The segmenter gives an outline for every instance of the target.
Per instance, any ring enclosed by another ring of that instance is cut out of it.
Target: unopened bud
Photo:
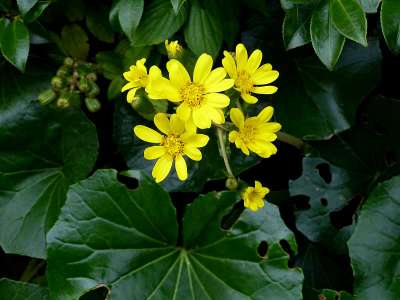
[[[87,97],[92,98],[96,97],[100,92],[100,90],[97,84],[93,82],[89,82],[89,89],[87,93],[86,92]]]
[[[50,103],[56,99],[56,95],[54,91],[51,89],[49,89],[39,94],[38,99],[41,105],[46,105]]]
[[[86,77],[87,79],[91,81],[95,81],[97,80],[97,76],[96,73],[93,72],[89,73]]]
[[[101,109],[101,104],[97,98],[91,98],[87,97],[86,99],[85,97],[85,102],[87,109],[91,112],[96,112]]]
[[[61,77],[56,76],[52,78],[51,83],[52,86],[54,90],[59,90],[64,86],[64,82]]]
[[[72,58],[68,57],[66,59],[65,57],[64,64],[65,66],[72,67],[74,63],[74,60]]]
[[[80,79],[78,83],[78,87],[80,91],[85,93],[89,91],[90,88],[88,80],[84,78]]]
[[[232,191],[235,191],[236,190],[238,186],[238,182],[236,178],[234,177],[228,177],[225,183],[226,188]]]
[[[68,108],[70,105],[70,103],[68,99],[63,97],[60,97],[57,101],[57,107],[64,109],[64,108]]]

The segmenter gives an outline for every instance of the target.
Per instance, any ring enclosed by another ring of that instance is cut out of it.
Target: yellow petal
[[[207,135],[201,134],[194,134],[185,139],[185,145],[195,147],[202,147],[206,146],[209,140],[209,138]]]
[[[190,117],[191,115],[191,108],[185,103],[181,103],[178,107],[176,111],[176,112],[180,119],[186,122]]]
[[[173,85],[177,86],[175,87],[180,87],[184,86],[190,82],[191,82],[190,77],[187,71],[183,65],[177,60],[173,59],[167,62],[167,69],[169,73],[169,77]]]
[[[246,102],[250,104],[254,104],[254,103],[258,102],[258,98],[256,98],[256,97],[249,94],[241,94],[242,99]]]
[[[267,106],[269,107],[265,107],[257,116],[257,118],[260,123],[264,123],[269,121],[272,117],[274,112],[274,110],[272,106]]]
[[[185,123],[175,114],[170,117],[170,121],[169,124],[171,132],[176,135],[179,135],[183,133],[185,129]]]
[[[231,54],[227,51],[224,51],[224,57],[222,60],[222,64],[227,73],[228,73],[229,77],[234,79],[237,77],[237,73],[236,64],[234,59]]]
[[[204,96],[205,103],[215,108],[224,108],[228,106],[230,102],[230,98],[224,94],[218,93],[209,93]]]
[[[258,67],[258,71],[267,72],[267,71],[271,71],[273,68],[271,64],[267,63],[265,64],[263,64],[259,69]]]
[[[261,51],[257,49],[258,50],[253,51],[248,60],[246,65],[246,69],[249,74],[253,74],[260,65],[262,60],[262,53]]]
[[[154,167],[152,172],[152,176],[154,177],[156,182],[158,183],[164,180],[168,175],[171,169],[173,161],[173,159],[170,155],[166,154],[165,155],[159,158],[156,163]]]
[[[207,107],[207,114],[210,119],[215,123],[217,124],[221,124],[225,123],[225,119],[224,114],[222,110],[217,108]]]
[[[200,161],[202,159],[202,155],[200,150],[195,147],[187,145],[185,145],[184,150],[184,154],[188,156],[191,159],[195,161]]]
[[[163,138],[163,137],[161,134],[154,130],[148,127],[142,125],[138,125],[134,127],[134,132],[137,137],[144,141],[152,143],[161,143]]]
[[[244,116],[241,110],[237,108],[232,108],[230,111],[230,117],[231,121],[235,124],[236,127],[240,129],[243,128],[244,124]]]
[[[246,49],[244,45],[242,44],[238,44],[236,47],[236,55],[237,69],[238,71],[243,70],[245,69],[247,62],[248,58],[248,54]]]
[[[265,124],[260,125],[260,130],[270,132],[275,132],[279,131],[282,127],[280,123],[274,122],[270,122]]]
[[[213,62],[212,58],[210,55],[203,53],[198,59],[195,66],[193,76],[193,81],[197,83],[202,83],[206,80],[210,73],[212,68]]]
[[[137,87],[137,84],[134,82],[129,82],[123,86],[121,90],[121,92],[123,92],[130,89]]]
[[[232,79],[224,79],[224,80],[217,82],[212,83],[214,84],[208,84],[205,88],[206,93],[222,92],[228,90],[234,86],[234,80]]]
[[[198,128],[203,129],[210,128],[211,126],[211,120],[207,113],[209,113],[205,110],[200,108],[196,109],[195,108],[192,112],[193,120],[194,123]]]
[[[220,67],[218,67],[210,72],[209,76],[205,79],[204,84],[204,85],[207,90],[207,86],[212,85],[213,85],[217,82],[219,82],[226,78],[226,72],[224,68]]]
[[[147,90],[149,98],[154,99],[167,99],[172,102],[177,102],[181,101],[181,99],[180,94],[178,90],[171,82],[171,81],[165,78],[161,77],[152,81],[151,85],[148,86],[146,90]]]
[[[253,87],[252,91],[253,93],[262,94],[275,94],[278,89],[277,87],[273,86],[263,86],[261,87]]]
[[[161,157],[162,156],[166,153],[166,150],[164,146],[153,146],[146,148],[144,151],[144,158],[150,160],[156,159]]]
[[[154,117],[154,123],[156,126],[162,133],[167,134],[170,132],[170,122],[166,114],[164,113],[157,113]]]
[[[135,99],[136,101],[136,91],[140,88],[132,88],[132,89],[128,91],[127,96],[127,101],[128,103],[132,103]]]
[[[255,180],[255,190],[257,191],[262,188],[262,185],[259,181]]]
[[[279,76],[279,72],[274,70],[272,71],[261,71],[260,69],[251,75],[251,78],[254,84],[257,85],[262,85],[269,84],[275,81]]]
[[[182,181],[186,180],[188,176],[187,170],[187,166],[185,160],[182,155],[180,155],[175,158],[175,168],[179,179]]]
[[[230,142],[233,143],[235,142],[238,136],[238,132],[236,131],[231,131],[228,136]]]

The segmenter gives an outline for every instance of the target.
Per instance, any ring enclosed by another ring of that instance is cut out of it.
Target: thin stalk
[[[33,260],[30,260],[26,268],[20,278],[20,281],[27,282],[29,282],[45,264],[45,261],[43,260],[31,259]]]
[[[218,140],[220,153],[222,157],[228,174],[230,178],[235,178],[235,177],[230,166],[229,160],[226,151],[225,147],[224,134],[224,130],[219,127],[218,126],[216,130],[217,132]]]
[[[279,142],[280,141],[289,144],[295,147],[300,150],[304,150],[305,144],[303,140],[301,139],[284,132],[278,132],[277,134]]]

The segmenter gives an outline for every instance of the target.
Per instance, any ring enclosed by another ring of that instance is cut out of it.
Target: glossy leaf
[[[20,12],[21,12],[22,15],[24,15],[39,1],[37,0],[18,0],[16,1]]]
[[[336,29],[333,24],[332,17],[329,7],[329,2],[326,2],[325,4],[318,8],[314,11],[311,20],[311,39],[314,50],[317,55],[323,63],[329,70],[333,70],[342,52],[345,41],[345,37],[340,34]]]
[[[370,300],[379,298],[382,299],[393,300],[397,299],[400,294],[400,290],[399,271],[396,267],[398,263],[398,254],[400,250],[400,243],[398,238],[400,235],[400,225],[398,221],[398,217],[400,213],[400,177],[398,176],[382,183],[377,186],[368,198],[362,209],[358,222],[353,235],[348,243],[350,255],[355,274],[355,294],[361,299]]]
[[[88,38],[86,33],[80,26],[75,24],[70,24],[72,25],[67,25],[63,27],[61,34],[61,39],[62,45],[66,51],[68,55],[72,56],[72,57],[85,60],[87,56],[89,51],[89,47]]]
[[[49,249],[49,281],[52,297],[59,299],[76,299],[86,291],[100,284],[106,284],[111,291],[109,296],[110,300],[123,298],[136,299],[154,298],[163,299],[247,299],[251,296],[257,299],[300,299],[302,275],[299,270],[287,268],[288,256],[278,242],[284,238],[295,249],[294,236],[285,226],[280,218],[278,209],[272,205],[268,205],[256,214],[245,212],[231,230],[223,231],[219,227],[223,217],[237,200],[237,194],[230,192],[212,193],[202,196],[187,208],[183,224],[183,247],[177,247],[178,228],[174,209],[167,193],[147,177],[140,177],[140,187],[132,192],[116,180],[116,172],[111,170],[100,170],[88,179],[76,184],[70,189],[67,202],[63,209],[61,217],[48,235]],[[260,257],[256,250],[259,243],[264,240],[269,244],[265,258]]]
[[[16,281],[4,278],[0,279],[0,299],[27,300],[48,300],[48,293],[47,288],[41,287],[37,285],[24,282]]]
[[[181,7],[184,3],[187,0],[170,0],[171,2],[171,4],[174,10],[175,14],[179,14],[178,13]]]
[[[400,52],[400,17],[399,19],[400,11],[400,2],[395,0],[386,0],[382,2],[381,17],[381,24],[384,37],[388,46],[394,53],[399,54]]]
[[[287,11],[285,17],[283,24],[283,40],[285,48],[289,50],[298,47],[305,45],[311,41],[310,34],[310,25],[311,11],[302,7],[296,6],[294,8]]]
[[[89,8],[86,20],[87,27],[94,36],[101,41],[105,42],[112,43],[114,39],[114,35],[110,24],[108,18],[108,13],[109,7],[106,5],[97,4],[91,8],[90,10]]]
[[[1,51],[3,55],[7,60],[21,71],[23,72],[28,58],[29,50],[29,32],[24,23],[21,20],[15,19],[11,21],[7,21],[2,33],[1,47]]]
[[[360,3],[363,8],[365,12],[370,13],[377,13],[377,10],[379,5],[381,1],[382,0],[360,0]]]
[[[121,0],[118,4],[118,14],[120,25],[123,31],[130,40],[132,40],[136,29],[137,28],[142,17],[144,6],[144,0]]]
[[[330,10],[332,15],[332,19],[335,26],[339,32],[348,38],[364,46],[367,46],[366,33],[367,35],[367,22],[365,14],[358,0],[330,0]]]
[[[26,24],[34,22],[37,18],[38,19],[50,4],[51,2],[51,0],[40,0],[35,4],[29,12],[25,15],[23,19]]]

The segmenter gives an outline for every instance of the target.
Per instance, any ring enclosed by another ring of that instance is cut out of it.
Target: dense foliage
[[[400,96],[397,72],[400,66],[400,2],[395,0],[124,0],[0,0],[0,299],[66,299],[231,299],[314,300],[325,299],[400,300],[400,151],[399,134]],[[203,98],[212,103],[199,113],[194,110]]]

